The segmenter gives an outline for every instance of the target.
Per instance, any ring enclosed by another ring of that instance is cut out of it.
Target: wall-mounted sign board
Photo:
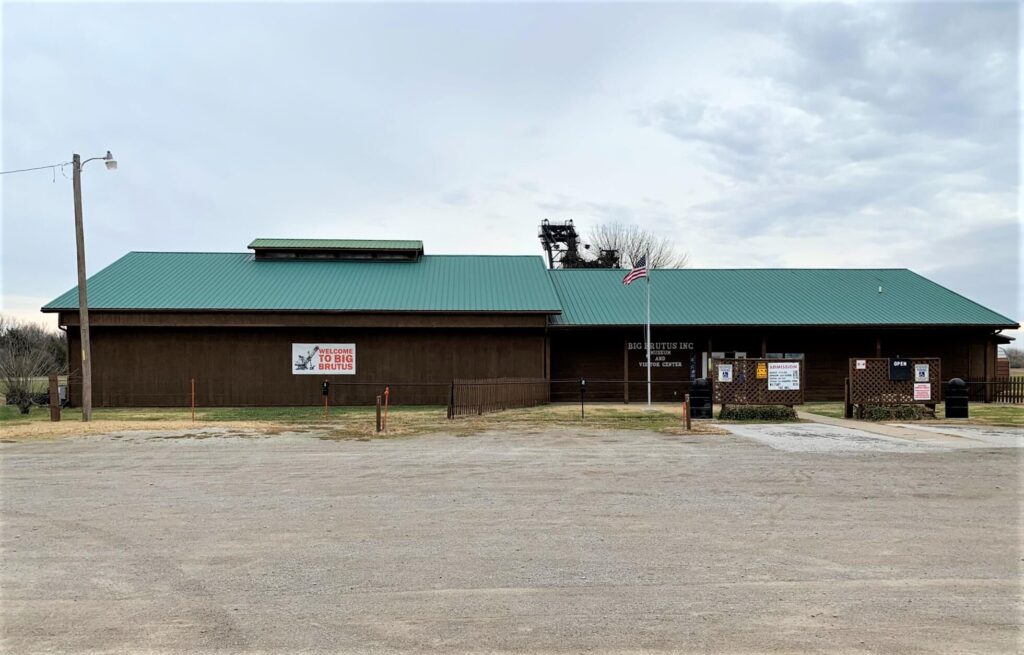
[[[800,366],[799,362],[768,362],[767,367],[768,391],[788,391],[800,389]]]
[[[347,344],[325,343],[321,344],[293,343],[292,348],[291,366],[293,375],[354,375],[356,371],[356,345],[351,343]]]
[[[931,384],[926,382],[924,383],[914,383],[913,394],[915,401],[931,401]]]
[[[909,359],[894,358],[889,359],[889,381],[911,381],[913,373],[911,362]]]

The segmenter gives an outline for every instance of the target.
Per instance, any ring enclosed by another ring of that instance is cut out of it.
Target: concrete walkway
[[[845,428],[878,435],[921,442],[962,442],[970,439],[954,434],[932,430],[928,431],[910,427],[865,421],[831,417],[797,411],[797,416],[801,419],[821,424]],[[941,426],[933,426],[937,429],[941,429]]]

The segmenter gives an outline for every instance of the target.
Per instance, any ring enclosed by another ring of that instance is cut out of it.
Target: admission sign
[[[779,391],[800,390],[800,362],[769,362],[767,365],[768,391]]]
[[[354,375],[356,371],[356,355],[355,344],[308,344],[292,343],[292,373],[296,375]]]

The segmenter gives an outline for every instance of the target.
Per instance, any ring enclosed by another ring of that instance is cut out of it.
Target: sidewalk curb
[[[965,437],[949,433],[933,431],[927,431],[887,424],[830,417],[797,411],[798,418],[816,423],[855,430],[889,437],[922,442],[969,441],[975,441]]]

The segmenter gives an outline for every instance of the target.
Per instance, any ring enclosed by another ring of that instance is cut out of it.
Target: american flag
[[[641,256],[635,263],[631,271],[623,278],[623,284],[627,286],[637,279],[646,277],[648,276],[647,265],[645,256]]]

